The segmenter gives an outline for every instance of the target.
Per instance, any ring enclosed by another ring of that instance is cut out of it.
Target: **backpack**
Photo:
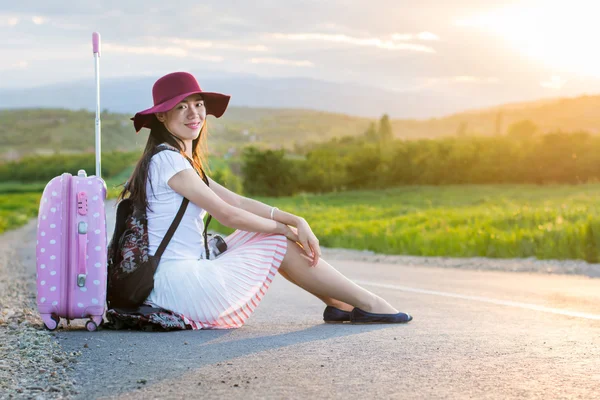
[[[116,223],[112,238],[107,249],[107,265],[108,269],[107,286],[107,301],[109,309],[114,308],[129,310],[137,309],[151,293],[154,285],[154,276],[162,255],[182,219],[189,202],[187,198],[183,199],[177,214],[154,255],[149,255],[148,224],[146,210],[136,207],[131,199],[125,198],[118,203],[116,213]],[[212,217],[209,213],[203,233],[206,259],[210,259],[207,230]],[[164,150],[177,151],[169,148],[158,148],[154,154]],[[204,173],[203,181],[209,186],[208,179]]]

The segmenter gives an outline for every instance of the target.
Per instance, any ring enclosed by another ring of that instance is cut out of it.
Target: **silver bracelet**
[[[274,219],[274,211],[279,209],[277,208],[279,207],[272,207],[270,215],[271,220],[272,219]]]

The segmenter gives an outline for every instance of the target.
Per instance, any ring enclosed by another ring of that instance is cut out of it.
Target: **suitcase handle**
[[[78,255],[77,278],[77,285],[84,288],[87,274],[86,268],[87,248],[87,223],[82,221],[78,225]]]
[[[95,134],[95,146],[96,176],[100,178],[101,176],[101,141],[100,98],[100,84],[99,71],[100,45],[100,34],[97,32],[93,32],[92,36],[92,40],[95,69],[96,100]]]
[[[98,53],[99,56],[100,54],[100,35],[98,32],[94,32],[92,35],[93,53]]]

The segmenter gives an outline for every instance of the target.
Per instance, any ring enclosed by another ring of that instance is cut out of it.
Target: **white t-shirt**
[[[149,254],[154,255],[178,211],[182,201],[183,197],[173,190],[168,184],[169,179],[179,172],[186,169],[192,169],[191,164],[178,152],[167,150],[163,150],[152,157],[150,162],[148,179],[146,183],[146,189],[147,197],[150,208],[147,212],[149,247]],[[207,212],[190,201],[183,217],[160,260],[172,259],[199,259],[204,252],[204,239],[202,235],[204,228],[203,218]]]

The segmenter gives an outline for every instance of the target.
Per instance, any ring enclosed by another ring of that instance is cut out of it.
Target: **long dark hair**
[[[185,143],[180,139],[168,131],[164,124],[155,117],[150,132],[145,148],[141,157],[138,161],[132,174],[119,195],[118,200],[126,198],[131,199],[135,208],[146,210],[149,209],[146,190],[146,182],[148,178],[149,167],[151,158],[156,152],[158,145],[165,143],[179,150],[184,157],[189,158],[185,153]],[[192,163],[194,168],[200,175],[203,180],[207,180],[204,172],[208,166],[207,159],[207,121],[205,120],[198,137],[192,141]]]

